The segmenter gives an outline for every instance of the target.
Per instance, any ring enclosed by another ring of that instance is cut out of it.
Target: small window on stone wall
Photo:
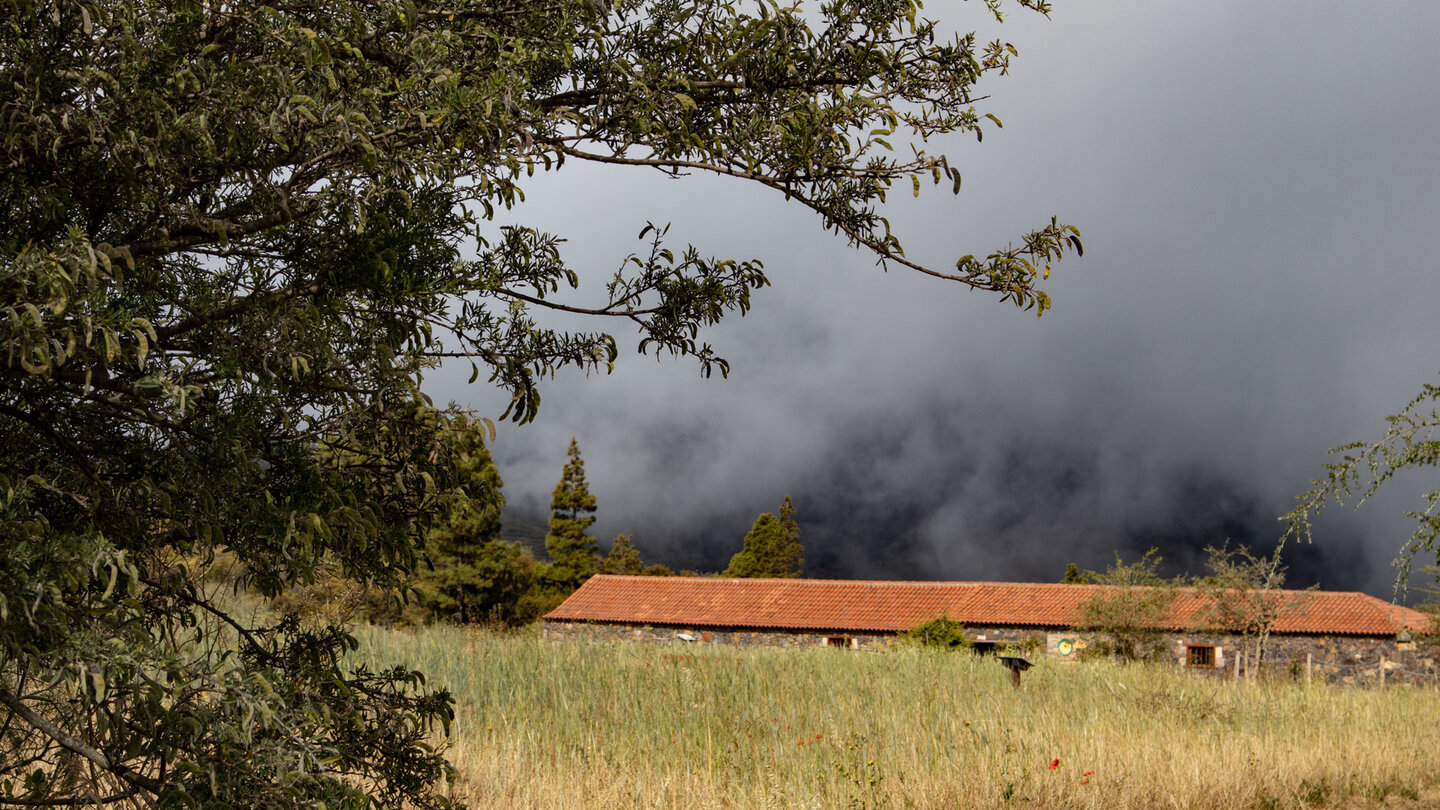
[[[826,647],[841,648],[854,648],[858,647],[858,641],[855,637],[836,636],[831,637],[826,637],[824,642]]]
[[[1187,666],[1197,668],[1213,668],[1216,664],[1216,648],[1211,645],[1187,645]]]

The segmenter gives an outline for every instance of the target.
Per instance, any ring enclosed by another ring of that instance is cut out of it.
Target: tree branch
[[[106,797],[96,799],[79,797],[40,799],[29,799],[0,796],[0,805],[7,805],[27,807],[57,807],[102,804],[110,804],[126,800],[136,796],[140,789],[132,785],[127,791]]]
[[[584,308],[570,306],[528,295],[500,286],[493,291],[497,294],[555,310],[578,314],[595,315],[601,315],[613,317],[631,317],[638,315],[654,314],[660,311],[659,307],[640,310],[632,310],[618,311],[613,308],[614,304],[601,309]]]
[[[36,713],[18,697],[0,686],[0,702],[35,728],[43,732],[61,746],[86,759],[138,789],[145,789],[157,795],[163,786],[158,782],[135,772],[120,763],[112,763],[105,754],[79,740]]]

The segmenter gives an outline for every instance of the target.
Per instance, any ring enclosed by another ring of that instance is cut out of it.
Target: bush
[[[942,616],[921,624],[902,633],[902,638],[922,646],[952,649],[968,649],[972,643],[966,635],[964,626],[961,622]]]
[[[1094,633],[1086,657],[1115,657],[1124,661],[1159,660],[1165,656],[1164,630],[1170,618],[1178,581],[1162,577],[1157,571],[1161,560],[1156,549],[1152,548],[1135,563],[1125,564],[1117,554],[1114,564],[1104,572],[1088,571],[1085,576],[1093,583],[1110,587],[1098,589],[1082,606],[1078,628]]]

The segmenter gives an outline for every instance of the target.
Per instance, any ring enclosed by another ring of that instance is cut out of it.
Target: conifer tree
[[[639,575],[644,571],[645,567],[641,554],[633,544],[630,535],[621,535],[617,536],[601,568],[602,573],[610,574]]]
[[[522,623],[530,618],[517,606],[534,582],[534,564],[519,545],[501,540],[502,480],[484,441],[484,426],[461,413],[448,416],[438,461],[451,465],[462,487],[442,501],[437,510],[441,516],[426,536],[430,565],[421,567],[413,582],[422,613],[428,618],[465,623],[493,622],[503,624]]]
[[[783,533],[783,538],[779,556],[787,568],[792,568],[796,577],[800,576],[803,568],[803,556],[804,550],[800,541],[801,533],[800,527],[794,519],[794,506],[791,496],[787,494],[780,508],[779,519]]]
[[[793,518],[794,507],[791,498],[787,495],[780,511],[780,518],[768,512],[759,516],[746,536],[741,551],[734,555],[722,576],[736,578],[796,578],[802,575],[804,549],[800,542],[800,530]]]
[[[595,521],[596,500],[589,490],[585,478],[584,463],[576,440],[573,436],[567,453],[569,460],[563,468],[561,479],[553,491],[549,532],[545,539],[546,549],[552,561],[547,572],[547,578],[554,587],[561,590],[573,590],[600,569],[596,539],[586,532]]]
[[[458,557],[473,555],[482,544],[500,538],[503,481],[484,441],[485,425],[470,419],[466,414],[456,413],[449,418],[442,436],[443,458],[437,458],[437,463],[444,462],[452,466],[462,489],[452,492],[440,506],[443,517],[428,533],[427,538],[434,551]]]

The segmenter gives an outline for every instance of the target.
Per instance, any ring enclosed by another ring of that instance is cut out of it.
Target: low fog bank
[[[1046,284],[1056,307],[1042,319],[996,303],[993,296],[902,271],[880,272],[797,205],[740,183],[571,165],[533,178],[514,220],[567,236],[565,250],[592,294],[631,250],[645,221],[670,222],[673,248],[692,241],[704,255],[763,259],[775,286],[756,292],[753,311],[701,335],[735,364],[730,379],[701,380],[687,361],[634,357],[635,336],[613,322],[623,352],[616,373],[543,380],[540,419],[525,427],[503,426],[493,448],[507,483],[507,523],[535,544],[570,436],[578,437],[601,512],[595,530],[603,546],[623,531],[652,559],[678,568],[719,569],[757,516],[794,496],[811,576],[1055,580],[1069,561],[1093,569],[1157,546],[1173,569],[1201,573],[1204,546],[1231,541],[1265,550],[1281,533],[1277,518],[1322,470],[1327,447],[1378,437],[1393,414],[1440,370],[1432,232],[1440,214],[1440,161],[1434,160],[1434,133],[1440,129],[1440,52],[1429,40],[1440,23],[1440,3],[1407,3],[1383,13],[1357,5],[1209,3],[1180,6],[1109,0],[1058,4],[1050,22],[1018,11],[997,33],[1021,50],[1010,76],[987,82],[979,111],[997,113],[1005,129],[931,144],[965,174],[960,196],[927,186],[918,201],[902,190],[885,211],[911,258],[944,269],[963,253],[983,255],[1056,215],[1083,230],[1086,256],[1066,258]],[[1333,509],[1318,526],[1315,546],[1290,548],[1291,583],[1391,594],[1393,558],[1414,527],[1404,515],[1434,478],[1396,481],[1364,510]],[[506,401],[484,385],[464,386],[469,367],[436,373],[431,392],[497,418]],[[928,8],[964,28],[984,18],[983,7]]]

